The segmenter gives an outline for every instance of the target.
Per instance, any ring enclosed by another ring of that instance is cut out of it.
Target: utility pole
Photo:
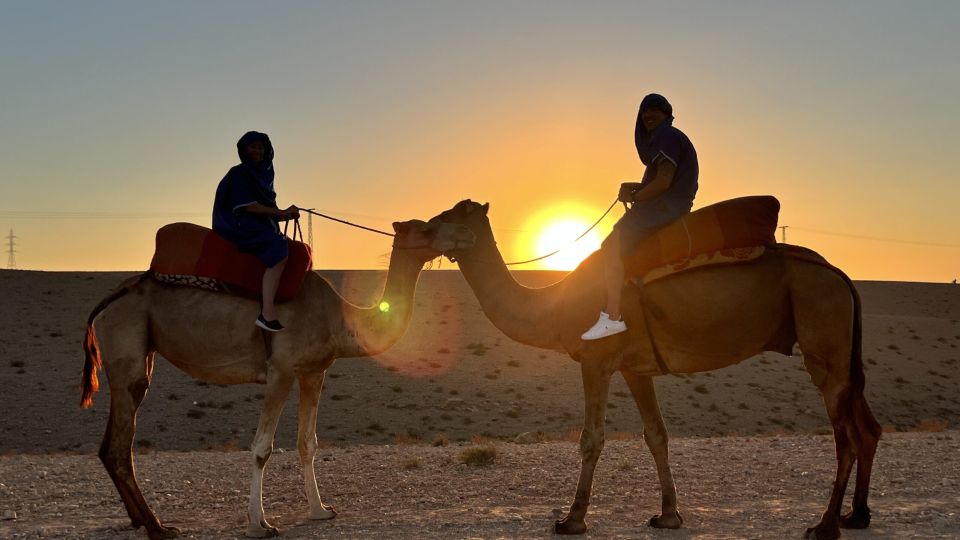
[[[12,227],[8,236],[8,260],[7,265],[8,269],[16,269],[15,246],[15,238]]]
[[[786,243],[786,229],[789,227],[785,225],[779,227],[781,230],[781,243]]]
[[[313,241],[312,218],[312,214],[308,214],[308,244],[311,248],[311,252],[313,252]]]

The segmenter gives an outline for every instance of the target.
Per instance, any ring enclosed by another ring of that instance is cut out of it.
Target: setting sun
[[[575,202],[567,202],[541,210],[530,218],[524,227],[524,232],[518,247],[522,247],[523,251],[514,253],[515,257],[526,258],[541,256],[560,249],[558,253],[530,265],[528,269],[572,270],[589,255],[598,249],[610,226],[604,221],[578,241],[574,240],[586,231],[602,212]]]

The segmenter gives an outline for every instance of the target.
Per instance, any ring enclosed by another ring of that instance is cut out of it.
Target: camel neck
[[[423,263],[413,258],[401,249],[394,249],[392,254],[386,282],[381,298],[371,307],[358,307],[344,302],[344,319],[346,334],[337,356],[349,357],[372,356],[382,353],[396,343],[405,332],[412,314],[414,293]]]
[[[556,320],[561,297],[560,283],[542,288],[528,288],[518,283],[508,270],[487,223],[485,230],[474,231],[477,235],[477,244],[458,260],[461,271],[477,298],[486,316],[496,327],[513,340],[532,346],[549,349],[561,349],[558,327]]]

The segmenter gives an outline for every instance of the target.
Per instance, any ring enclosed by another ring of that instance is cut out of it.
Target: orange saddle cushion
[[[225,283],[228,288],[249,296],[259,297],[262,292],[262,277],[266,267],[256,256],[240,252],[235,245],[208,228],[189,223],[172,223],[159,229],[156,236],[156,248],[150,267],[153,272],[160,274],[197,276],[215,279]],[[285,301],[295,297],[300,288],[307,273],[312,270],[311,248],[304,243],[288,239],[289,256],[277,291],[277,301]]]
[[[641,242],[634,253],[624,258],[625,269],[628,278],[640,278],[652,269],[689,260],[701,254],[712,253],[723,249],[744,248],[774,244],[780,205],[778,200],[771,196],[747,196],[723,201],[697,210],[666,226]]]

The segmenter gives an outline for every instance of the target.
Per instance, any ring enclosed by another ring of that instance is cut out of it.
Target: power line
[[[792,229],[811,233],[872,241],[881,242],[906,244],[932,247],[951,248],[960,248],[960,244],[941,243],[889,238],[843,233],[813,229],[802,227],[791,226]]]

